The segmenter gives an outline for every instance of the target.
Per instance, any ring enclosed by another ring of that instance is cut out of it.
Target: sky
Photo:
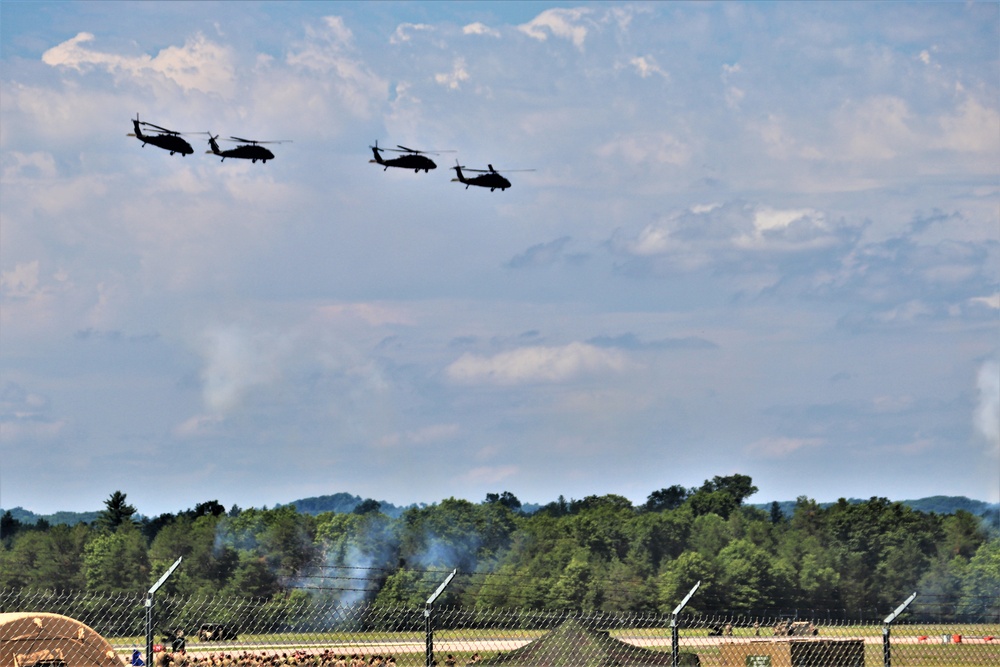
[[[509,491],[526,504],[617,493],[640,505],[655,490],[733,474],[749,475],[759,490],[749,501],[951,495],[1000,502],[1000,5],[996,2],[621,3],[587,2],[4,2],[0,16],[0,506],[42,512],[98,510],[116,489],[144,516],[178,512],[210,499],[246,509],[343,492],[404,505]],[[137,117],[175,131],[272,140],[275,159],[263,164],[208,155],[207,134],[188,134],[195,154],[177,156],[128,136]],[[434,151],[437,170],[419,174],[369,163],[373,143]],[[469,168],[496,167],[513,187],[493,192],[452,181],[456,161]]]

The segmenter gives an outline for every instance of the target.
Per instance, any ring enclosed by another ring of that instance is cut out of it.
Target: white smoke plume
[[[1000,362],[990,361],[982,364],[977,377],[978,401],[974,414],[974,421],[977,431],[986,441],[991,453],[1000,455]]]

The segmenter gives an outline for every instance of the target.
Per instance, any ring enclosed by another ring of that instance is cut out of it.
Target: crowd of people
[[[396,667],[396,662],[393,656],[354,654],[350,656],[327,649],[322,651],[297,650],[292,652],[270,653],[248,651],[232,652],[189,652],[185,650],[156,653],[152,667]]]

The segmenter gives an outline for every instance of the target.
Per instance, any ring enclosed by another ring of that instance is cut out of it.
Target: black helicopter
[[[226,141],[235,141],[241,144],[234,148],[225,150],[220,150],[217,140],[219,135],[213,135],[209,132],[209,142],[211,150],[205,152],[221,156],[223,162],[227,158],[251,159],[252,164],[259,160],[263,163],[275,157],[271,151],[260,144],[286,143],[291,140],[258,141],[235,137],[229,137]]]
[[[134,127],[134,133],[130,133],[126,136],[132,136],[141,141],[144,147],[147,143],[169,151],[171,155],[177,153],[185,155],[193,153],[193,149],[189,143],[181,137],[181,133],[174,131],[146,122],[140,121],[137,113],[137,118],[132,120]],[[143,126],[156,130],[159,134],[144,134],[142,130]]]
[[[456,166],[450,168],[456,171],[456,178],[452,179],[453,182],[465,183],[467,189],[471,185],[490,188],[491,192],[497,189],[503,191],[512,186],[509,180],[500,174],[494,169],[492,164],[489,164],[487,170],[475,169],[467,169],[467,171],[476,173],[480,175],[467,178],[463,175],[462,169],[466,169],[466,167],[459,165],[456,159]],[[523,170],[511,170],[520,172],[535,171],[532,169],[525,169]]]
[[[376,163],[384,166],[384,171],[391,167],[407,169],[413,169],[417,174],[421,169],[427,173],[437,167],[436,163],[425,155],[430,154],[437,154],[443,152],[454,152],[452,151],[421,151],[397,145],[397,149],[387,149],[378,147],[377,142],[371,147],[374,157],[369,163]],[[382,159],[381,151],[404,153],[399,158]]]

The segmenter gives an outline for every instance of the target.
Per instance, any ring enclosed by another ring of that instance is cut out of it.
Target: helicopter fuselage
[[[505,190],[512,187],[510,181],[495,171],[491,171],[467,178],[463,174],[460,167],[453,167],[456,171],[456,177],[454,181],[460,182],[466,184],[466,189],[471,185],[487,188],[490,188],[491,192],[497,189]]]
[[[266,163],[266,161],[275,158],[274,154],[268,149],[256,144],[252,144],[240,145],[232,149],[220,150],[215,138],[210,137],[209,141],[212,153],[221,157],[223,162],[225,158],[248,159],[254,163],[259,160]]]
[[[414,153],[401,155],[400,157],[387,159],[382,158],[380,150],[373,148],[374,159],[369,162],[383,165],[385,170],[389,167],[394,167],[406,169],[411,169],[418,173],[421,169],[428,173],[430,169],[435,169],[437,165],[434,161],[420,154]]]
[[[193,149],[189,143],[184,139],[176,134],[169,133],[157,134],[144,134],[141,130],[138,121],[133,121],[135,129],[135,137],[142,142],[143,146],[150,144],[169,151],[172,156],[175,152],[184,155],[193,154]]]

